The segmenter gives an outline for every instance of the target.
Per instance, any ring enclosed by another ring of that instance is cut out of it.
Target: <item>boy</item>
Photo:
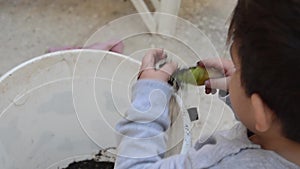
[[[229,87],[230,99],[233,110],[241,123],[229,130],[216,133],[204,142],[198,142],[187,154],[174,156],[163,159],[163,154],[166,148],[164,134],[170,124],[168,116],[168,102],[172,93],[172,89],[166,82],[177,67],[175,63],[168,63],[158,70],[153,69],[154,64],[164,57],[162,50],[153,50],[147,53],[143,59],[139,79],[133,88],[132,107],[126,112],[126,119],[119,122],[116,129],[121,133],[120,140],[115,168],[122,169],[160,168],[164,169],[183,168],[191,169],[208,168],[276,168],[300,168],[300,113],[299,109],[300,85],[298,73],[300,72],[300,0],[239,0],[234,12],[229,30],[229,39],[233,41],[230,50],[233,63],[228,60],[203,60],[198,66],[213,67],[224,70]],[[226,83],[219,79],[210,79],[206,84],[206,92],[210,93],[213,89],[227,89]],[[247,129],[254,133],[249,139],[247,135]]]

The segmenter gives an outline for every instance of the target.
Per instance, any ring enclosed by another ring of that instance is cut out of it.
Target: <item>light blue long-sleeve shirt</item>
[[[231,169],[236,168],[243,169],[247,168],[294,169],[298,169],[300,167],[286,160],[274,152],[261,149],[259,145],[253,144],[248,138],[246,132],[246,128],[240,123],[234,126],[232,129],[215,133],[209,139],[202,143],[199,141],[191,148],[187,154],[183,154],[175,155],[164,159],[164,153],[166,150],[166,137],[165,132],[170,125],[170,121],[168,113],[169,101],[173,91],[171,87],[166,83],[154,80],[139,80],[133,87],[132,103],[125,115],[126,117],[117,124],[116,128],[119,133],[118,140],[119,144],[118,149],[118,156],[115,165],[115,169],[200,169],[204,168],[221,169]]]

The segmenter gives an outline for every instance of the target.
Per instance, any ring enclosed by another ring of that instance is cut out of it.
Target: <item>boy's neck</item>
[[[293,141],[282,136],[275,136],[273,135],[272,137],[268,136],[264,136],[258,135],[255,134],[249,138],[252,142],[256,144],[261,145],[262,149],[274,151],[275,152],[289,161],[299,166],[300,166],[300,158],[299,160],[300,154],[300,143]]]

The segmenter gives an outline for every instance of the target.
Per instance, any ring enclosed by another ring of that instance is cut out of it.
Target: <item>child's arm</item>
[[[126,113],[126,119],[119,122],[116,128],[121,135],[119,135],[118,157],[115,164],[115,169],[132,169],[161,168],[191,168],[188,159],[183,155],[174,156],[167,159],[163,159],[166,148],[166,139],[165,132],[170,125],[170,121],[168,113],[168,105],[172,92],[172,88],[167,83],[154,80],[140,80],[133,86],[133,98],[132,105]]]
[[[166,83],[171,75],[177,68],[176,63],[168,63],[158,70],[154,69],[156,63],[160,60],[166,57],[161,50],[150,50],[143,59],[139,76],[139,81],[133,86],[132,103],[130,108],[125,114],[125,119],[121,121],[117,124],[116,128],[119,133],[118,137],[119,141],[118,152],[118,156],[115,168],[146,168],[153,167],[154,163],[158,164],[166,150],[166,139],[165,132],[168,128],[170,124],[169,114],[168,116],[169,108],[169,101],[174,89]]]

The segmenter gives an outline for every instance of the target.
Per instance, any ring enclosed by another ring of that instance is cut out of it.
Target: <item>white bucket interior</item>
[[[9,169],[29,168],[40,169],[51,168],[55,169],[65,167],[72,161],[81,159],[90,158],[94,154],[98,153],[99,149],[104,149],[110,147],[116,147],[115,133],[114,129],[115,125],[130,104],[130,96],[131,86],[136,80],[136,76],[140,65],[139,61],[133,60],[125,56],[110,52],[89,50],[75,50],[73,51],[59,52],[45,55],[26,62],[9,72],[0,79],[0,108],[1,112],[0,119],[0,168]],[[178,141],[173,141],[176,145],[183,137],[182,129],[178,135],[181,139]],[[182,126],[182,121],[180,118],[176,125]]]
[[[114,64],[118,65],[123,61],[132,63],[133,64],[125,69],[120,67],[120,71],[129,76],[136,73],[139,65],[119,55],[102,51],[78,51],[60,52],[46,55],[36,58],[17,67],[2,78],[0,85],[1,92],[0,103],[1,112],[0,125],[0,146],[1,168],[53,168],[62,167],[75,159],[89,157],[101,149],[109,147],[115,147],[116,145],[113,129],[116,122],[121,117],[115,109],[112,98],[110,94],[111,89],[116,92],[123,92],[116,96],[117,103],[129,90],[119,90],[130,87],[122,84],[122,80],[126,78],[120,78],[120,83],[113,83],[109,73],[116,73]],[[94,83],[100,87],[93,88]],[[94,98],[97,98],[98,104],[98,108]],[[123,104],[118,106],[126,106],[127,102]],[[122,110],[126,107],[117,107]],[[103,65],[106,65],[102,72]]]

